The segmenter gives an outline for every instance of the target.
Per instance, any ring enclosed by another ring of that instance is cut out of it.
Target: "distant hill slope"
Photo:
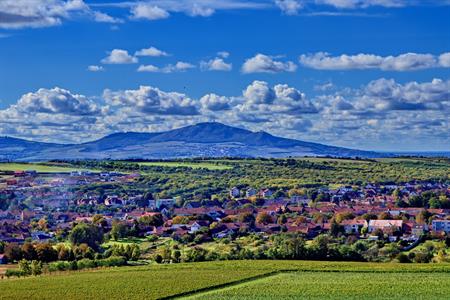
[[[303,156],[375,157],[386,156],[375,152],[350,149],[277,137],[265,132],[255,132],[214,122],[207,122],[159,133],[138,133],[132,132],[112,134],[98,140],[79,144],[67,145],[35,142],[9,137],[0,138],[0,160],[15,160],[24,161],[62,159],[129,159],[133,158],[150,159],[162,159],[192,157],[221,157],[225,156],[246,157],[278,157]]]

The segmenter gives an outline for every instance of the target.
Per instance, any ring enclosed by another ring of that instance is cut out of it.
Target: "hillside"
[[[128,159],[132,158],[149,159],[162,159],[196,157],[221,157],[225,156],[244,157],[275,157],[308,156],[371,157],[383,156],[378,153],[337,147],[291,139],[277,137],[265,132],[255,132],[214,122],[202,123],[164,132],[150,133],[143,133],[129,132],[112,134],[98,140],[79,144],[67,145],[36,142],[7,137],[0,138],[0,160],[30,161],[37,160],[66,159]]]

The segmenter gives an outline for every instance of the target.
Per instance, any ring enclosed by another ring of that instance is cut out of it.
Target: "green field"
[[[232,167],[232,166],[207,162],[194,162],[196,161],[188,162],[166,161],[168,162],[139,162],[138,165],[143,166],[150,166],[171,167],[186,167],[196,169],[221,170],[225,170],[233,168]]]
[[[280,297],[293,299],[301,297],[321,299],[326,298],[394,298],[399,299],[424,298],[428,299],[445,298],[450,290],[450,264],[398,264],[302,261],[224,261],[183,264],[155,265],[140,267],[125,267],[63,273],[19,279],[10,279],[0,280],[0,299],[154,299],[179,296],[189,296],[207,299],[235,297],[240,299]]]
[[[191,299],[274,299],[274,295],[280,299],[444,299],[449,297],[450,285],[450,273],[431,273],[427,274],[407,273],[390,273],[386,274],[378,273],[361,273],[355,272],[351,273],[321,272],[298,272],[280,274],[200,294],[189,298]]]
[[[72,167],[68,166],[67,167],[63,166],[57,166],[41,164],[15,163],[0,163],[0,171],[19,171],[34,170],[40,173],[60,173],[73,171],[78,170],[83,170],[81,169],[76,169]]]

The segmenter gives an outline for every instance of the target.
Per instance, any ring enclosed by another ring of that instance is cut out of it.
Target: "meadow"
[[[83,170],[79,168],[74,168],[69,165],[60,165],[62,166],[54,165],[43,164],[33,163],[0,163],[0,171],[19,171],[34,170],[39,173],[66,173],[77,170]]]
[[[75,271],[29,278],[0,280],[0,299],[144,299],[154,299],[193,296],[203,299],[220,299],[227,296],[241,299],[266,298],[274,294],[289,298],[305,297],[310,298],[344,298],[353,297],[384,298],[388,296],[400,298],[441,298],[450,290],[450,264],[399,264],[303,261],[222,261],[214,262],[190,263],[111,268],[86,271]]]

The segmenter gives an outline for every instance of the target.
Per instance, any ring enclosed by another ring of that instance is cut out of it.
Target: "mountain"
[[[302,156],[374,157],[387,156],[374,152],[343,148],[285,138],[277,137],[265,132],[255,132],[214,122],[207,122],[163,132],[149,133],[139,133],[133,132],[115,133],[104,137],[98,140],[79,144],[66,145],[60,144],[35,142],[9,137],[0,138],[0,160],[30,161],[60,159],[161,159],[195,157],[221,157],[225,156],[242,157],[279,157]]]

